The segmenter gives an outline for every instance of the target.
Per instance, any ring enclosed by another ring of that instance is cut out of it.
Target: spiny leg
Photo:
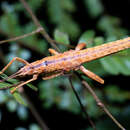
[[[78,50],[76,51],[81,50],[86,47],[86,44],[84,43],[80,43],[76,46],[75,50]]]
[[[50,48],[48,49],[49,51],[52,55],[56,55],[60,53],[55,50]]]
[[[92,79],[102,84],[104,84],[104,80],[97,75],[92,72],[88,70],[83,66],[80,66],[80,70],[87,76]]]
[[[37,79],[38,75],[33,75],[32,79],[26,80],[28,81],[23,82],[17,86],[12,90],[11,89],[11,93],[14,93],[16,90],[17,89],[28,83],[33,81]]]
[[[18,61],[27,65],[28,64],[30,64],[25,60],[23,59],[18,57],[14,57],[5,67],[1,70],[0,74],[2,74],[14,61]]]

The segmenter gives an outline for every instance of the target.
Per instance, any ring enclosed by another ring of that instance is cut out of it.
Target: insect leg
[[[51,54],[56,55],[60,53],[55,50],[50,48],[48,49]]]
[[[11,89],[11,93],[14,93],[16,90],[17,89],[28,83],[33,81],[37,79],[38,75],[33,75],[32,79],[26,80],[28,81],[23,82],[17,86],[12,90]]]
[[[28,64],[30,64],[25,60],[23,59],[18,57],[14,57],[5,67],[1,70],[0,74],[2,74],[14,61],[18,61],[27,65]]]
[[[87,76],[92,79],[97,81],[98,82],[102,84],[104,84],[104,80],[97,75],[92,72],[88,70],[83,66],[80,66],[80,70]]]
[[[83,66],[79,66],[81,67],[79,69],[87,76],[92,79],[97,81],[98,82],[102,84],[104,84],[104,80],[97,75],[92,72],[88,70]],[[83,49],[86,45],[85,43],[81,43],[77,45],[75,49],[75,50],[79,50]]]
[[[75,50],[81,50],[86,47],[86,44],[84,43],[80,43],[76,46]]]
[[[42,77],[43,80],[46,80],[54,78],[63,74],[63,72],[58,72],[60,73],[56,73],[48,76]]]

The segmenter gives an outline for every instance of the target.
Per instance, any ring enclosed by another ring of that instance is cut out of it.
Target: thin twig
[[[27,95],[23,92],[22,93],[22,94],[26,100],[28,104],[28,106],[33,115],[42,129],[43,130],[49,130],[49,129],[42,118],[41,117],[37,111],[32,103]]]
[[[87,82],[83,80],[82,83],[85,87],[86,88],[87,88],[92,95],[96,102],[99,107],[103,109],[103,110],[113,121],[120,129],[125,130],[127,130],[115,119],[105,106],[97,96],[93,90],[92,87],[91,88]]]
[[[40,31],[44,29],[40,27],[39,27],[38,28],[30,33],[29,33],[19,36],[5,40],[0,41],[0,45],[1,44],[8,42],[19,40],[26,37],[33,35],[37,33],[38,33],[42,32]],[[74,46],[69,44],[67,44],[60,42],[62,43],[57,43],[63,45],[69,48],[74,48]],[[0,33],[7,36],[7,34],[1,30],[0,29]],[[35,51],[37,49],[34,49],[30,48]],[[25,46],[27,44],[21,44]],[[22,43],[21,41],[20,43]],[[27,45],[26,47],[28,47]],[[33,46],[33,48],[34,48],[34,47]]]
[[[83,113],[85,114],[85,116],[88,120],[94,130],[96,130],[95,124],[94,123],[90,118],[86,110],[81,101],[79,96],[76,91],[72,83],[72,80],[70,76],[69,78],[68,78],[72,89],[79,103]]]
[[[7,40],[4,40],[0,41],[0,44],[12,41],[14,41],[27,37],[40,32],[42,29],[43,28],[40,28],[36,29],[37,30],[30,32],[32,33],[25,34],[17,37],[11,38]]]
[[[31,46],[25,43],[27,42],[23,41],[25,42],[21,41],[19,40],[21,39],[16,39],[19,41],[18,44],[23,47],[35,52],[41,55],[44,55],[43,52],[40,52],[39,49],[35,48],[37,47]],[[4,32],[0,29],[0,34],[4,35],[8,37],[8,34]],[[14,36],[10,34],[11,36],[9,37],[12,37]],[[11,39],[12,39],[13,38],[11,38]],[[9,42],[9,41],[8,40],[8,42]]]
[[[21,2],[24,6],[24,7],[28,12],[32,18],[32,19],[37,27],[41,27],[42,28],[41,33],[46,40],[59,52],[61,51],[58,49],[58,48],[55,43],[57,43],[51,38],[50,37],[48,34],[42,26],[37,18],[34,14],[25,0],[20,0]]]

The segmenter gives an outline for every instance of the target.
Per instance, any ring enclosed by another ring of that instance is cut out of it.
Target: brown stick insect
[[[0,74],[2,74],[14,61],[18,61],[26,65],[23,67],[15,73],[10,76],[6,79],[4,80],[8,80],[10,78],[22,77],[30,75],[32,75],[32,78],[28,80],[21,83],[14,88],[11,92],[12,93],[16,91],[16,89],[21,87],[26,84],[31,82],[37,79],[40,74],[44,74],[43,79],[46,80],[56,77],[60,75],[63,75],[71,70],[81,70],[85,75],[94,80],[102,84],[104,83],[104,80],[100,77],[89,70],[88,70],[83,66],[82,65],[83,63],[92,61],[93,60],[115,53],[125,49],[130,48],[130,37],[127,38],[108,43],[97,46],[91,48],[83,49],[86,45],[85,43],[81,43],[76,46],[75,50],[70,50],[63,53],[59,53],[53,49],[49,49],[49,52],[54,56],[49,56],[37,61],[30,63],[23,59],[16,57],[11,60],[1,71]]]

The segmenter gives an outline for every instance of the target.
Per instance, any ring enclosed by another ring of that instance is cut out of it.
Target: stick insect
[[[43,80],[47,80],[58,76],[63,75],[67,72],[67,73],[71,70],[81,70],[85,75],[94,80],[102,84],[104,84],[104,80],[100,77],[84,67],[82,64],[111,54],[114,53],[118,52],[125,49],[130,48],[130,37],[124,39],[111,42],[90,48],[84,49],[86,45],[85,43],[81,43],[76,46],[75,50],[70,50],[63,53],[59,53],[53,49],[49,49],[49,51],[52,55],[53,56],[49,56],[37,61],[30,63],[25,60],[18,57],[13,58],[1,71],[0,74],[2,74],[14,61],[18,61],[26,65],[23,67],[15,73],[10,76],[6,79],[4,80],[7,80],[11,78],[22,77],[30,75],[32,76],[32,78],[28,80],[23,82],[18,85],[12,90],[11,89],[11,93],[13,93],[19,88],[26,84],[31,82],[37,79],[40,74],[43,74]]]

